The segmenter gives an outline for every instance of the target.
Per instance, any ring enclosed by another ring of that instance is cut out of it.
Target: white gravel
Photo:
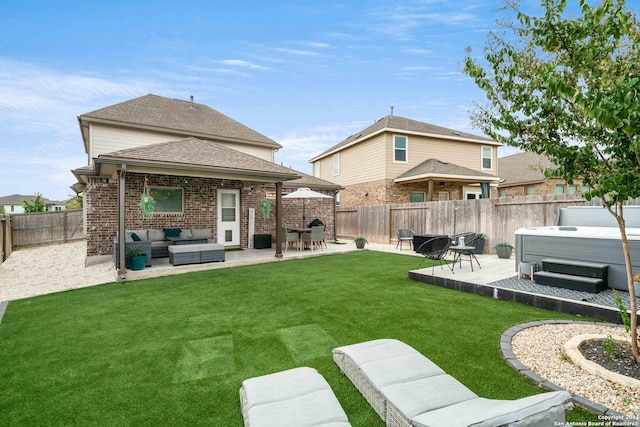
[[[107,283],[115,281],[115,271],[112,262],[107,262],[85,267],[86,249],[86,241],[82,240],[70,243],[44,246],[14,251],[0,266],[0,301],[8,301],[84,287]]]
[[[513,352],[520,362],[537,375],[570,392],[623,414],[640,418],[640,390],[634,390],[591,374],[571,362],[564,354],[564,344],[575,336],[586,334],[596,334],[629,336],[623,327],[615,327],[593,324],[547,324],[526,329],[514,335],[511,343]]]
[[[536,374],[561,387],[575,394],[624,414],[640,417],[640,390],[631,390],[588,373],[563,356],[565,343],[574,336],[590,333],[607,334],[625,334],[622,328],[590,324],[549,324],[526,329],[516,334],[512,341],[513,352],[520,362]],[[112,262],[107,262],[85,267],[86,241],[59,244],[15,251],[4,263],[0,264],[0,301],[8,301],[79,288],[114,282],[115,274]]]

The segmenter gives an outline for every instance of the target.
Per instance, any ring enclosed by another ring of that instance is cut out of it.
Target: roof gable
[[[195,135],[246,143],[270,146],[277,149],[282,148],[280,144],[206,105],[193,102],[167,98],[151,94],[83,114],[78,117],[81,123],[100,122],[135,127],[149,128],[174,133],[181,133],[187,135]]]
[[[500,144],[488,138],[467,133],[448,128],[393,115],[389,115],[380,119],[370,126],[350,136],[312,159],[314,161],[333,153],[337,152],[353,144],[361,142],[381,132],[387,131],[392,132],[402,132],[462,141],[471,141],[491,144],[496,146]]]

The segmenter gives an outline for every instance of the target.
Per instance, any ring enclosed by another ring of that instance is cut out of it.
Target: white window
[[[399,163],[407,163],[407,148],[408,142],[406,136],[394,135],[394,162]]]
[[[555,187],[555,194],[564,194],[565,192],[565,186],[562,184],[556,184]]]
[[[335,206],[338,207],[340,206],[340,193],[338,193],[340,192],[336,193],[335,198]]]
[[[340,175],[340,155],[339,153],[335,153],[333,157],[333,175],[335,176]]]
[[[529,196],[535,194],[535,189],[534,185],[527,185],[525,188],[525,195]]]
[[[481,192],[467,191],[465,193],[465,199],[469,200],[480,199],[481,197]]]
[[[316,177],[320,178],[321,176],[321,162],[319,161],[317,161],[313,163],[313,173],[314,177]]]
[[[154,199],[155,205],[154,211],[157,213],[183,213],[183,189],[176,187],[149,187],[149,194]]]
[[[507,190],[503,188],[498,190],[498,197],[506,197],[507,195]]]
[[[440,191],[438,194],[438,200],[441,201],[448,201],[449,199],[449,192],[447,191]]]
[[[410,195],[410,203],[425,202],[426,196],[425,197],[425,192],[411,192]]]
[[[568,186],[568,192],[569,194],[573,194],[578,192],[578,185],[573,184]]]
[[[482,150],[482,169],[492,169],[492,148],[488,146],[483,146],[481,152]]]

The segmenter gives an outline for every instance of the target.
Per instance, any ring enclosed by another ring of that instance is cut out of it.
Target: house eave
[[[427,173],[428,174],[423,174],[400,178],[395,178],[394,183],[406,183],[430,180],[451,181],[455,181],[473,183],[483,182],[498,183],[500,179],[499,177],[487,176],[458,175],[449,174]]]
[[[96,174],[102,176],[111,176],[116,169],[123,164],[127,164],[127,172],[153,173],[171,175],[197,176],[244,180],[257,180],[265,182],[277,182],[293,180],[301,178],[300,175],[293,173],[284,173],[221,167],[201,166],[179,164],[167,162],[147,161],[132,159],[102,157],[94,158],[94,163],[97,167]]]
[[[309,160],[310,164],[341,151],[352,146],[386,132],[403,134],[450,140],[461,142],[469,142],[486,145],[498,146],[499,147],[504,145],[498,142],[489,140],[463,137],[438,134],[406,130],[390,127],[386,127],[359,138],[349,143],[319,155]]]

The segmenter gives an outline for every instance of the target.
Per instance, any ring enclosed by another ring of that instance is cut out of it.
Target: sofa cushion
[[[182,239],[187,239],[192,237],[192,230],[188,228],[186,229],[181,229],[181,231],[179,237]]]
[[[141,241],[141,238],[135,232],[131,232],[127,234],[132,238],[133,241]]]
[[[210,239],[212,238],[212,234],[211,229],[191,229],[192,237],[198,239]]]
[[[163,231],[161,230],[153,229],[149,229],[148,232],[148,240],[152,241],[161,241],[165,240],[165,236]]]
[[[146,229],[132,229],[126,231],[126,235],[132,239],[127,241],[144,241],[149,240],[148,238],[148,234]],[[133,234],[137,235],[138,236],[140,240],[135,240],[137,239],[133,238]]]
[[[180,236],[181,229],[177,228],[167,228],[163,229],[165,239],[172,238],[179,238]]]

